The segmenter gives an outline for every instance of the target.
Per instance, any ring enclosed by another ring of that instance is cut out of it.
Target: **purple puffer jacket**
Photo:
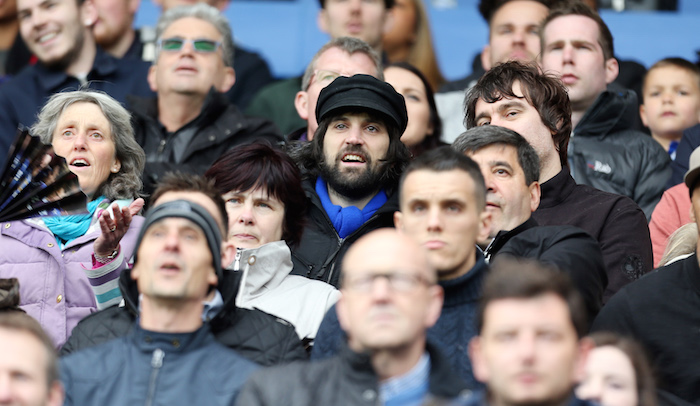
[[[55,237],[41,222],[35,219],[0,223],[0,278],[17,278],[20,283],[20,307],[39,322],[53,340],[57,348],[63,345],[78,322],[83,318],[97,309],[95,294],[99,292],[99,287],[93,288],[86,273],[92,266],[93,243],[101,233],[97,217],[101,211],[99,209],[93,217],[91,225],[86,234],[72,241],[62,249],[58,245]],[[128,231],[121,241],[121,253],[116,259],[125,262],[132,257],[139,232],[144,220],[142,216],[135,216]],[[112,273],[96,279],[92,284],[103,285],[108,282],[105,278],[118,279],[119,273]],[[117,201],[122,206],[130,201]]]

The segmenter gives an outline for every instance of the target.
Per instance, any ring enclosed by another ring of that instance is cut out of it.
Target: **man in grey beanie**
[[[139,236],[134,266],[130,273],[139,290],[139,316],[128,334],[103,344],[76,352],[61,360],[60,375],[66,390],[65,405],[118,405],[142,403],[232,405],[242,384],[258,366],[217,341],[206,320],[205,301],[223,277],[223,267],[230,262],[235,254],[235,247],[222,241],[227,223],[223,202],[201,192],[183,192],[166,193],[159,197],[147,215]]]

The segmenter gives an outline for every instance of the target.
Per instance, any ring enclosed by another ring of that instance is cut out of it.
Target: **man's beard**
[[[349,199],[356,200],[367,197],[373,194],[382,187],[381,181],[383,165],[373,166],[373,162],[371,158],[361,147],[356,146],[346,148],[337,154],[332,164],[329,164],[325,158],[320,167],[320,174],[322,179],[326,181],[328,188]],[[346,171],[341,172],[340,165],[341,157],[346,154],[354,152],[361,153],[365,160],[365,168],[346,168]]]

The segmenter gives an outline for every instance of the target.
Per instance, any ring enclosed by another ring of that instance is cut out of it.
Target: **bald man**
[[[313,363],[297,363],[262,371],[251,378],[238,399],[238,405],[263,405],[280,404],[305,406],[311,404],[363,404],[378,397],[381,404],[420,404],[455,401],[466,395],[464,384],[452,372],[448,363],[426,339],[426,330],[434,324],[439,317],[443,301],[443,290],[437,283],[436,270],[429,265],[426,251],[410,238],[387,228],[371,232],[357,241],[348,251],[343,260],[342,296],[337,305],[338,316],[342,327],[349,337],[347,344],[336,357]]]

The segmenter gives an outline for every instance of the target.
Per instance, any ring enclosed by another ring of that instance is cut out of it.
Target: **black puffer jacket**
[[[235,306],[235,298],[240,281],[240,274],[225,270],[223,282],[218,286],[224,301],[223,309],[210,321],[211,330],[220,343],[235,350],[241,355],[256,363],[265,366],[287,363],[293,361],[307,359],[307,355],[292,325],[286,321],[259,310],[242,309]],[[126,306],[114,306],[93,314],[80,321],[61,350],[61,356],[86,348],[94,346],[127,334],[132,328],[138,313],[138,293],[136,282],[130,278],[131,270],[124,270],[120,276],[119,284]]]
[[[236,405],[245,406],[281,405],[292,406],[319,406],[323,405],[344,406],[355,406],[360,405],[377,406],[382,404],[379,394],[379,380],[372,366],[369,355],[356,353],[345,346],[338,356],[322,361],[307,363],[296,363],[276,368],[266,368],[253,374],[241,390]],[[453,405],[462,404],[472,393],[451,369],[448,362],[435,347],[429,344],[425,347],[430,356],[430,370],[428,380],[428,399],[422,404],[429,405]]]
[[[358,229],[344,239],[340,238],[324,208],[315,190],[316,178],[303,181],[305,193],[310,203],[308,211],[308,222],[301,239],[297,245],[292,247],[292,257],[294,264],[293,274],[299,275],[329,283],[337,288],[340,280],[340,264],[345,253],[351,244],[364,235],[376,229],[387,227],[394,227],[393,216],[398,209],[398,196],[394,193],[387,193],[388,201],[376,211],[374,215]]]
[[[639,114],[637,108],[636,95],[628,90],[618,92],[608,91],[603,92],[585,114],[574,130],[568,149],[568,161],[572,176],[578,184],[589,185],[601,190],[627,196],[633,199],[643,210],[648,220],[656,204],[660,199],[671,173],[669,156],[659,144],[646,134],[632,130],[635,116]]]
[[[246,116],[227,100],[226,95],[212,90],[206,99],[199,116],[174,133],[168,133],[158,119],[158,106],[157,99],[147,99],[136,97],[127,97],[129,108],[133,114],[132,121],[136,140],[146,152],[146,164],[143,177],[145,193],[153,192],[155,183],[168,171],[179,171],[201,175],[209,168],[214,161],[227,151],[236,146],[260,140],[264,140],[274,145],[282,142],[283,138],[272,123],[263,119]],[[173,152],[174,138],[185,132],[191,132],[191,138],[180,159],[176,159]]]
[[[511,231],[500,231],[485,251],[486,258],[490,260],[495,257],[508,255],[517,258],[532,258],[553,266],[570,276],[574,284],[583,297],[587,310],[589,323],[591,323],[602,307],[602,301],[603,293],[607,285],[607,276],[600,247],[597,241],[583,230],[577,227],[565,225],[551,226],[540,226],[535,219],[531,218]]]

